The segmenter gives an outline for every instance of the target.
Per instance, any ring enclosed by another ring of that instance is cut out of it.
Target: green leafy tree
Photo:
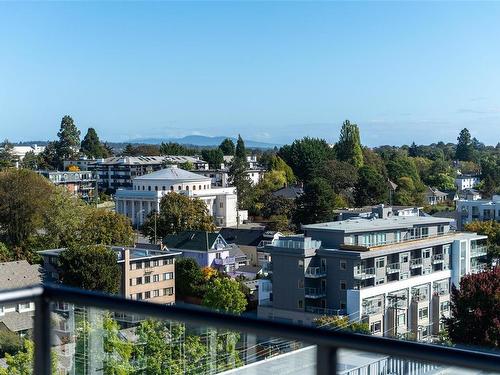
[[[107,152],[102,144],[99,139],[97,133],[94,128],[89,128],[84,138],[81,143],[81,152],[89,158],[102,158],[106,156]]]
[[[461,129],[461,131],[457,139],[458,142],[456,148],[455,159],[463,161],[472,161],[474,156],[474,150],[471,138],[471,134],[467,128]]]
[[[286,145],[281,148],[278,155],[291,167],[295,175],[300,180],[304,182],[311,181],[313,178],[321,176],[321,172],[326,161],[333,158],[333,151],[325,140],[316,138],[306,137],[300,140],[296,140],[290,145]]]
[[[183,298],[192,296],[195,297],[200,297],[202,293],[202,286],[204,282],[202,271],[194,259],[190,258],[182,258],[175,261],[176,288],[176,297]]]
[[[419,205],[423,204],[423,197],[421,193],[417,189],[413,180],[409,177],[405,177],[398,178],[397,183],[398,187],[395,193],[394,198],[394,203],[398,205],[402,205],[406,206],[413,205]]]
[[[192,162],[188,161],[179,164],[179,168],[184,169],[182,170],[192,171],[194,168],[194,164]]]
[[[72,159],[77,157],[78,151],[80,147],[80,132],[75,124],[73,118],[67,115],[62,118],[59,132],[57,133],[59,140],[55,144],[55,148],[57,156],[57,167],[62,170],[63,168],[63,161],[66,159]]]
[[[11,169],[0,172],[0,233],[7,244],[14,247],[22,245],[27,238],[35,233],[37,229],[43,226],[43,212],[47,209],[48,203],[47,198],[54,192],[55,188],[53,184],[47,179],[32,171],[24,169]]]
[[[224,161],[224,155],[221,149],[217,148],[218,149],[204,149],[201,154],[202,159],[208,163],[210,168],[215,169],[220,169],[221,165]]]
[[[500,321],[499,317],[500,305],[500,266],[490,270],[475,274],[465,275],[460,282],[460,290],[454,287],[452,291],[451,306],[451,317],[444,319],[445,324],[451,340],[454,344],[461,344],[492,348],[498,349],[500,345]]]
[[[150,213],[140,231],[152,240],[155,238],[155,215],[156,217],[156,235],[161,238],[167,235],[189,230],[211,231],[215,230],[213,219],[209,214],[208,209],[205,203],[199,199],[195,198],[194,199],[174,192],[170,192],[164,196],[160,202],[160,210],[159,214],[155,212]]]
[[[23,340],[18,334],[6,329],[0,329],[0,355],[2,358],[5,357],[5,354],[15,355],[18,352],[23,348]]]
[[[355,201],[357,206],[374,205],[382,203],[387,201],[388,192],[387,181],[376,169],[370,166],[363,166],[359,171],[359,177],[355,192]]]
[[[336,194],[345,193],[349,189],[355,188],[358,180],[358,171],[356,167],[352,164],[347,162],[335,160],[328,160],[325,164],[322,176],[328,181],[330,185]]]
[[[246,159],[246,152],[244,143],[240,135],[239,136],[234,157],[230,165],[228,173],[230,185],[236,187],[237,191],[237,200],[239,209],[248,209],[252,207],[254,203],[251,194],[252,184],[247,172],[248,167],[248,163]]]
[[[299,229],[301,224],[308,224],[332,221],[334,214],[334,209],[338,207],[338,197],[325,179],[320,178],[316,178],[309,183],[305,185],[303,194],[296,199],[296,209],[292,219]]]
[[[13,154],[13,147],[11,143],[6,139],[0,146],[0,171],[9,168],[13,166],[14,155]]]
[[[229,278],[214,278],[210,283],[205,294],[202,302],[204,306],[220,311],[232,313],[236,314],[240,314],[245,311],[247,301],[244,294],[241,290],[238,282]]]
[[[266,194],[263,198],[263,206],[261,210],[262,215],[266,218],[270,218],[272,216],[284,216],[290,219],[295,209],[295,200],[286,198],[281,196],[275,196],[271,194]]]
[[[280,157],[277,155],[272,155],[269,160],[267,166],[268,170],[273,171],[283,171],[285,174],[287,184],[292,184],[296,182],[296,178],[291,167]]]
[[[364,162],[362,149],[360,139],[359,129],[357,125],[351,123],[347,119],[343,124],[340,133],[339,141],[335,144],[335,152],[337,157],[340,161],[344,161],[349,163],[358,168],[362,167]]]
[[[59,271],[62,282],[67,285],[83,289],[94,291],[100,291],[106,293],[114,294],[118,293],[120,285],[120,268],[117,262],[117,256],[114,250],[108,247],[102,245],[84,246],[77,246],[75,245],[62,252],[59,258]]]
[[[108,315],[103,316],[103,327],[104,331],[103,338],[103,347],[105,355],[105,358],[103,362],[103,373],[106,375],[130,375],[136,373],[131,361],[134,350],[134,346],[131,342],[122,339],[119,335],[120,328],[117,322]]]
[[[223,140],[219,146],[219,148],[223,153],[225,155],[229,156],[233,156],[235,153],[235,147],[234,142],[229,138],[227,138]]]
[[[30,375],[34,374],[33,368],[34,356],[34,345],[32,341],[28,340],[24,340],[22,349],[15,354],[12,355],[7,353],[5,356],[5,361],[7,368],[0,367],[0,375]],[[57,375],[57,367],[58,361],[56,353],[52,352],[51,360],[52,364],[52,375]]]
[[[113,245],[117,245],[126,246],[133,245],[134,241],[134,234],[130,220],[125,216],[105,209],[91,208],[93,209],[87,210],[80,236],[80,243],[88,244]]]
[[[184,156],[191,156],[197,153],[197,149],[189,148],[178,143],[172,142],[168,142],[170,143],[162,143],[160,146],[160,153],[161,155]]]
[[[285,232],[290,230],[290,222],[289,217],[288,217],[284,215],[271,215],[267,224],[267,229],[272,231],[276,231]]]
[[[314,322],[315,325],[320,328],[334,330],[339,330],[370,335],[371,333],[368,323],[356,322],[351,322],[347,316],[326,316],[326,315],[315,319]]]

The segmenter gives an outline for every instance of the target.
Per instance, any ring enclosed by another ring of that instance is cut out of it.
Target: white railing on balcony
[[[355,267],[354,270],[354,278],[359,279],[365,279],[375,277],[375,269],[374,267],[364,268],[359,267]]]
[[[387,273],[390,274],[400,272],[400,263],[398,262],[394,263],[392,263],[387,265],[386,270]]]
[[[487,255],[488,249],[488,247],[486,246],[477,246],[471,248],[471,257],[476,257],[483,256]]]
[[[444,261],[444,254],[434,254],[432,257],[432,262],[435,263],[439,263]]]
[[[410,266],[411,268],[415,268],[422,267],[422,258],[418,258],[414,259],[411,259],[410,262]]]
[[[325,308],[310,306],[306,306],[304,311],[311,313],[321,315],[333,315],[337,316],[342,315],[343,311],[344,310],[337,309],[333,309]]]

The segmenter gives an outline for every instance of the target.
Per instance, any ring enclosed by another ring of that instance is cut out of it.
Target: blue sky
[[[0,3],[0,138],[8,137],[12,141],[55,138],[62,115],[71,114],[84,133],[89,126],[95,127],[102,139],[116,141],[145,137],[177,137],[192,134],[242,136],[253,140],[284,143],[306,135],[322,137],[335,142],[342,121],[347,118],[359,124],[363,143],[372,146],[382,144],[429,143],[440,140],[455,141],[460,128],[468,127],[474,136],[489,144],[500,142],[500,3],[360,3],[267,2],[99,3],[67,3]]]

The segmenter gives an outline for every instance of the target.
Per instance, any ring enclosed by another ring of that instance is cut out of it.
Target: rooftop
[[[29,264],[26,260],[17,261],[0,263],[0,288],[5,289],[9,289],[20,288],[41,283],[42,279],[42,274],[40,266],[36,264],[34,265]]]
[[[171,167],[140,176],[134,178],[134,181],[160,180],[177,181],[206,181],[211,179],[198,174],[187,171],[180,168],[174,167]]]
[[[130,259],[135,259],[148,258],[160,256],[175,256],[180,254],[180,253],[167,250],[158,250],[147,248],[127,247],[111,246],[112,249],[117,252],[117,260],[120,261],[122,260],[121,250],[130,250]],[[61,248],[57,249],[50,249],[37,252],[43,256],[53,256],[58,257],[67,248]]]
[[[344,220],[342,221],[303,225],[303,229],[324,230],[333,231],[356,232],[397,229],[400,228],[410,228],[416,225],[426,225],[449,224],[453,220],[445,218],[426,217],[420,216],[393,216],[391,217],[381,219],[377,218],[368,219],[360,218]]]
[[[198,231],[185,231],[180,233],[168,235],[163,239],[163,244],[169,248],[184,250],[207,251],[211,250],[214,246],[218,238],[222,239],[224,247],[228,247],[224,240],[220,234],[216,232]]]

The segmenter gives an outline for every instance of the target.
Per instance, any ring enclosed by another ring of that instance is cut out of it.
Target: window
[[[135,279],[131,278],[130,280],[129,278],[129,284],[130,286],[134,286],[135,284],[134,283]]]
[[[431,257],[431,250],[433,249],[428,248],[426,249],[424,249],[423,252],[423,258],[427,259]]]
[[[401,272],[400,275],[400,280],[404,280],[409,278],[409,272]]]
[[[299,299],[297,305],[299,309],[302,309],[303,307],[303,300],[301,299]]]
[[[437,230],[438,234],[443,234],[444,232],[444,225],[439,225]]]
[[[371,333],[380,333],[382,325],[381,326],[381,321],[376,321],[370,325],[370,329]]]
[[[182,188],[181,186],[178,186],[178,187],[179,192]]]
[[[376,266],[377,268],[381,268],[385,267],[385,258],[378,258],[375,260]]]
[[[196,185],[193,185],[193,190],[196,190]]]
[[[153,267],[158,267],[159,265],[159,261],[158,260],[154,260],[153,263]]]
[[[173,288],[171,287],[169,288],[164,288],[163,291],[163,295],[167,295],[168,296],[173,295]]]
[[[153,293],[153,297],[159,297],[159,290],[154,290]]]
[[[304,288],[304,281],[303,279],[299,279],[298,282],[298,288],[300,289]]]
[[[189,191],[189,185],[186,185],[186,190]]]
[[[153,275],[153,282],[159,282],[159,276],[160,275],[157,274]]]
[[[151,293],[150,291],[146,291],[145,294],[145,299],[150,299],[151,297]]]
[[[150,261],[146,261],[144,265],[145,268],[150,268],[151,264],[150,265]]]
[[[155,186],[155,191],[158,191],[158,186]]]
[[[423,275],[431,274],[432,272],[432,268],[430,267],[425,267],[422,272]]]
[[[385,283],[385,278],[378,278],[376,281],[376,285],[380,285]]]
[[[20,303],[19,306],[19,310],[26,310],[30,309],[30,304],[29,302],[27,303]]]
[[[347,289],[346,282],[345,280],[340,280],[340,288],[341,290],[345,290]]]
[[[138,269],[142,269],[142,262],[138,262],[135,264],[135,268]]]
[[[142,277],[138,277],[136,279],[136,283],[134,284],[138,285],[141,285],[142,283]]]
[[[423,227],[422,229],[421,227],[421,237],[425,238],[428,237],[428,233],[429,229],[427,227]]]
[[[398,314],[397,317],[397,325],[400,326],[405,326],[406,324],[406,314],[402,313],[404,314]]]
[[[346,270],[347,268],[347,262],[344,260],[340,260],[340,269],[342,270]]]
[[[151,191],[151,186],[148,186],[148,191]]]
[[[450,303],[449,301],[445,301],[440,303],[440,309],[441,313],[448,312],[450,309]]]
[[[418,310],[418,316],[419,320],[427,319],[428,317],[428,307],[425,307]]]
[[[163,273],[163,280],[168,280],[173,279],[173,272],[169,272],[167,273]]]
[[[303,268],[304,266],[304,260],[300,259],[299,261],[298,259],[298,266],[299,268]]]
[[[142,293],[137,293],[136,296],[137,301],[138,300],[142,300],[143,298]]]
[[[162,186],[162,190],[165,191],[166,189],[166,187],[164,186]]]
[[[401,263],[405,263],[409,262],[409,254],[407,253],[403,253],[405,254],[401,254],[400,261]]]
[[[163,259],[163,265],[168,265],[173,264],[173,258],[166,258],[168,259]]]
[[[220,202],[219,204],[219,208],[223,208],[223,202]]]

